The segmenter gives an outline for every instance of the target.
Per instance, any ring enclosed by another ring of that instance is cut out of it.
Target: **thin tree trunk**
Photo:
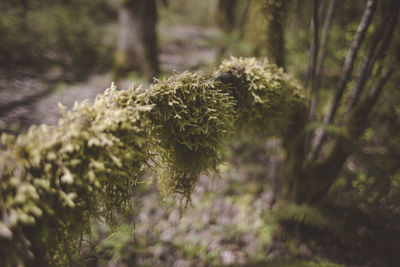
[[[345,126],[345,130],[349,136],[349,140],[345,140],[345,137],[340,138],[334,145],[330,154],[326,160],[314,170],[314,182],[318,184],[318,190],[310,200],[313,202],[319,201],[329,190],[339,173],[347,157],[352,152],[351,148],[352,144],[349,142],[358,140],[368,126],[369,125],[368,120],[370,114],[377,102],[381,93],[393,70],[393,66],[388,67],[373,86],[370,91],[370,94],[361,102],[355,107],[354,111],[350,114]],[[324,177],[323,181],[320,181],[320,177]]]
[[[325,116],[323,122],[326,124],[331,124],[335,115],[344,91],[349,80],[354,64],[357,54],[363,40],[364,40],[365,34],[369,26],[376,7],[376,0],[368,0],[365,10],[360,23],[358,27],[343,66],[341,74],[338,81],[337,88],[334,98],[329,107],[328,111]],[[315,136],[312,157],[314,159],[317,157],[322,147],[323,142],[325,138],[325,133],[323,129],[318,129]]]
[[[315,84],[313,96],[311,104],[310,113],[310,117],[312,120],[315,116],[315,114],[318,104],[319,92],[321,85],[321,78],[323,74],[323,66],[326,53],[327,43],[328,41],[329,31],[333,18],[334,11],[337,0],[330,0],[326,16],[323,27],[319,52],[318,58],[316,66]]]
[[[313,37],[313,41],[310,50],[309,73],[308,77],[309,76],[311,80],[311,88],[312,90],[313,100],[317,98],[318,96],[318,92],[316,86],[316,68],[319,45],[319,0],[314,0],[313,11],[312,21]],[[309,114],[309,118],[310,120],[314,120],[315,108],[315,101],[312,101],[312,102]],[[307,84],[306,87],[308,86]]]
[[[119,33],[118,50],[116,56],[115,68],[116,76],[119,77],[131,71],[137,70],[150,80],[159,73],[158,59],[157,58],[158,54],[156,30],[157,13],[156,8],[156,0],[123,0],[119,12]]]
[[[397,21],[399,10],[397,9],[392,16],[387,19],[389,20],[382,23],[382,27],[379,27],[376,31],[374,41],[373,39],[372,44],[365,57],[362,65],[360,71],[356,84],[350,97],[345,113],[345,118],[357,103],[359,99],[370,74],[375,63],[378,58],[381,57],[391,40]]]
[[[359,138],[368,126],[368,119],[369,115],[376,104],[382,91],[392,72],[393,68],[391,65],[377,80],[371,89],[370,94],[354,108],[345,124],[343,129],[346,133],[347,137],[343,136],[334,141],[329,152],[327,157],[322,161],[318,163],[314,161],[308,161],[304,166],[295,168],[291,167],[292,162],[285,162],[285,177],[283,201],[292,201],[298,203],[315,203],[321,200],[327,193],[331,186],[338,176],[345,161],[348,155],[352,153],[354,144]]]
[[[257,51],[260,56],[265,56],[272,62],[281,67],[285,67],[284,32],[284,26],[288,2],[288,0],[252,0],[251,2],[249,14],[245,27],[245,38],[252,42],[256,43],[259,46]]]
[[[277,66],[285,68],[284,33],[284,25],[287,1],[277,0],[272,0],[274,1],[269,1],[269,3],[265,10],[267,18],[269,18],[269,22],[266,28],[266,56],[272,60]]]

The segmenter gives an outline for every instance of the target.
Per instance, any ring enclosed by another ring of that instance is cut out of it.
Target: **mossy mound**
[[[215,170],[219,159],[218,153],[226,138],[230,135],[236,115],[234,111],[234,100],[228,93],[223,91],[224,85],[212,77],[206,77],[198,73],[185,72],[178,75],[174,75],[165,80],[159,81],[152,85],[145,96],[147,103],[154,106],[148,114],[148,119],[151,123],[151,135],[155,137],[157,141],[155,148],[159,154],[160,162],[160,173],[158,179],[159,189],[166,195],[173,193],[178,193],[189,199],[201,172],[205,172],[209,170]]]
[[[2,140],[8,149],[1,154],[0,167],[1,188],[0,203],[1,226],[0,237],[1,241],[0,250],[5,266],[20,262],[33,262],[43,264],[42,260],[53,264],[68,261],[79,247],[78,243],[83,234],[89,231],[91,218],[105,219],[109,222],[114,222],[116,213],[123,212],[130,200],[132,187],[137,182],[141,169],[148,157],[144,133],[144,121],[139,118],[139,111],[132,106],[136,95],[135,90],[118,91],[113,86],[102,95],[98,96],[94,104],[90,105],[86,102],[75,106],[73,112],[66,112],[57,126],[48,126],[32,127],[28,133],[17,137],[3,135]]]

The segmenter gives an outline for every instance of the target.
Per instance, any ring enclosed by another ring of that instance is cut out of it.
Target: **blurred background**
[[[399,266],[400,214],[400,118],[399,61],[400,33],[397,19],[399,7],[396,1],[336,0],[123,0],[1,0],[0,5],[0,132],[21,133],[33,124],[55,124],[60,117],[58,102],[72,108],[75,101],[93,100],[115,81],[121,90],[133,84],[140,85],[186,70],[212,73],[222,60],[231,56],[265,57],[295,77],[316,98],[312,121],[323,121],[329,103],[337,91],[337,85],[366,11],[367,2],[377,2],[374,16],[369,22],[358,48],[347,83],[348,88],[356,87],[363,73],[365,88],[374,85],[368,77],[380,77],[382,68],[391,64],[391,77],[387,82],[368,121],[369,125],[346,161],[337,179],[318,207],[302,206],[275,207],[280,185],[278,174],[284,154],[279,137],[239,135],[232,140],[224,152],[224,163],[219,166],[221,176],[203,175],[193,197],[191,208],[181,217],[173,199],[162,199],[154,183],[140,184],[134,197],[135,215],[113,231],[100,222],[93,222],[92,247],[84,249],[81,263],[90,266],[297,266]],[[340,118],[344,117],[352,94],[345,91],[337,113]],[[363,67],[369,57],[369,72],[363,72]],[[336,119],[336,125],[343,125],[343,119]]]

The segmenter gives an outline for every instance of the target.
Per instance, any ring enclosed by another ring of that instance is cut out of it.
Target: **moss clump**
[[[166,195],[173,193],[178,193],[189,199],[201,172],[215,170],[218,162],[218,152],[225,139],[230,134],[235,117],[234,106],[234,100],[229,93],[224,92],[222,83],[211,77],[205,77],[197,73],[186,72],[179,75],[174,75],[167,79],[159,81],[152,85],[145,97],[148,104],[154,105],[147,116],[151,124],[151,135],[157,139],[156,149],[160,157],[160,172],[158,183],[161,191]]]
[[[238,116],[236,127],[239,129],[249,130],[254,133],[267,134],[275,135],[284,133],[292,122],[291,117],[304,106],[305,102],[304,95],[298,84],[293,79],[274,64],[270,64],[266,59],[262,60],[258,60],[254,58],[233,58],[223,61],[215,75],[222,78],[225,83],[230,85],[229,90],[236,100],[236,108]]]
[[[43,126],[31,128],[28,133],[16,137],[3,135],[2,140],[7,149],[0,154],[0,256],[5,266],[24,264],[39,266],[72,264],[76,258],[82,235],[89,232],[91,218],[104,219],[112,223],[116,221],[116,215],[127,210],[133,187],[150,156],[149,151],[155,152],[159,173],[158,182],[160,190],[164,195],[180,194],[187,204],[201,173],[216,169],[220,149],[227,137],[234,131],[245,129],[262,134],[283,134],[297,131],[291,125],[297,123],[296,114],[304,114],[305,102],[300,90],[282,70],[264,60],[231,58],[223,63],[214,76],[205,76],[198,73],[185,72],[154,83],[146,92],[139,94],[132,88],[126,91],[118,91],[114,86],[98,97],[93,105],[86,103],[76,105],[73,111],[65,112],[57,126]]]
[[[49,126],[32,127],[28,133],[14,138],[3,134],[2,138],[8,149],[1,154],[0,167],[1,190],[0,201],[1,230],[0,235],[0,254],[5,266],[26,262],[42,266],[48,264],[55,265],[73,261],[79,246],[78,241],[82,234],[89,231],[91,218],[104,218],[111,223],[115,220],[114,214],[122,211],[129,206],[132,186],[136,183],[142,167],[148,157],[144,133],[144,121],[140,117],[139,111],[132,106],[136,96],[135,90],[118,91],[113,86],[102,95],[98,96],[94,104],[90,105],[86,102],[75,106],[73,112],[66,112],[57,126]]]

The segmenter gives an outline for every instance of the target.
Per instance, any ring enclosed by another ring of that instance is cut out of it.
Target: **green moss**
[[[205,77],[197,73],[186,72],[154,83],[144,97],[146,101],[155,107],[147,115],[151,125],[151,135],[155,137],[157,141],[155,148],[159,155],[159,171],[158,183],[161,191],[166,195],[173,193],[178,193],[190,200],[190,196],[199,177],[200,173],[215,170],[219,159],[219,150],[232,131],[232,126],[236,115],[233,108],[234,100],[230,95],[222,90],[224,86],[219,82],[211,77]]]
[[[36,264],[46,262],[57,264],[72,260],[79,245],[77,241],[82,234],[89,232],[91,218],[105,219],[114,224],[116,214],[130,208],[131,191],[139,176],[142,167],[148,157],[144,135],[144,120],[139,119],[140,112],[132,106],[136,94],[134,90],[118,91],[113,86],[102,95],[98,96],[94,104],[90,105],[86,102],[75,106],[73,111],[65,112],[57,126],[48,126],[32,127],[27,134],[19,135],[13,142],[12,138],[2,137],[8,150],[1,154],[0,173],[1,183],[0,207],[2,224],[11,234],[1,236],[0,253],[7,260],[5,265],[12,265],[21,261],[32,261]],[[32,259],[23,259],[28,253],[33,253]]]
[[[230,89],[237,102],[236,110],[239,116],[235,126],[239,129],[243,129],[258,133],[263,135],[268,134],[272,135],[281,134],[286,131],[292,122],[291,117],[302,108],[305,103],[305,96],[298,83],[281,69],[274,64],[269,63],[266,59],[262,60],[258,60],[254,58],[233,58],[223,61],[216,74],[228,74],[232,76],[230,82],[231,86]]]
[[[163,195],[176,194],[182,197],[183,203],[187,204],[201,173],[216,170],[221,157],[220,152],[225,140],[233,133],[245,129],[262,134],[284,134],[289,130],[293,116],[304,108],[305,102],[299,87],[280,69],[264,60],[231,58],[223,63],[213,77],[187,72],[157,81],[146,91],[140,94],[138,89],[131,88],[125,91],[119,91],[113,86],[97,98],[92,106],[87,103],[77,104],[72,111],[65,112],[57,126],[32,127],[28,133],[16,137],[3,135],[1,139],[7,149],[0,154],[0,254],[5,266],[27,263],[33,265],[59,265],[72,264],[79,255],[80,243],[83,235],[90,233],[90,219],[105,219],[108,223],[115,224],[119,215],[130,210],[132,189],[151,156],[154,160],[158,174],[158,185]]]

